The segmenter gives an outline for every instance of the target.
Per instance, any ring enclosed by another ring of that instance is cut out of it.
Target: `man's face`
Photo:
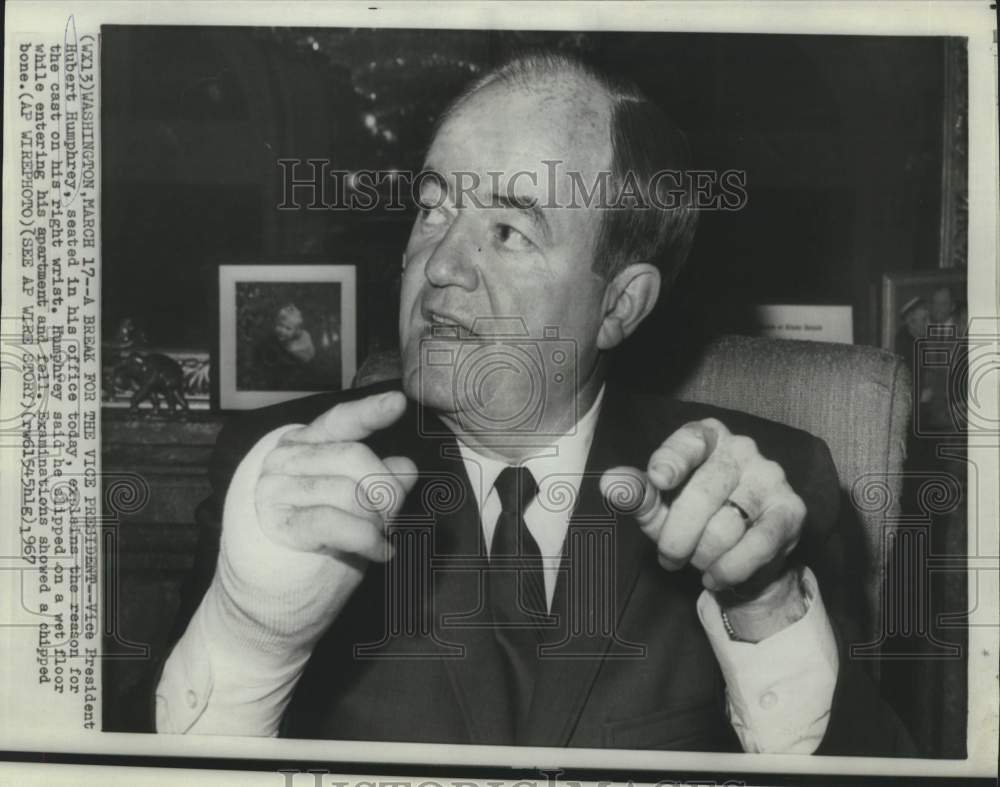
[[[934,292],[931,299],[930,313],[931,321],[935,323],[944,323],[951,317],[955,310],[955,306],[951,291],[947,288],[941,288]]]
[[[490,86],[471,97],[443,124],[431,146],[424,168],[441,176],[423,179],[420,210],[406,247],[399,322],[406,393],[470,429],[470,424],[531,424],[520,417],[543,401],[542,430],[563,431],[576,421],[576,393],[597,375],[596,336],[601,323],[605,280],[591,270],[601,217],[597,208],[569,207],[570,171],[577,170],[588,186],[611,162],[607,100],[588,91],[529,92],[521,87]]]

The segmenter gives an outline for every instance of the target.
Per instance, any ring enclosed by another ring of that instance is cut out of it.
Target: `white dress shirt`
[[[715,595],[705,590],[696,602],[699,618],[717,658],[726,683],[727,709],[734,729],[746,752],[813,753],[825,734],[838,670],[836,642],[813,574],[806,568],[803,574],[807,611],[801,619],[759,643],[735,642],[726,633]],[[254,662],[248,672],[246,650],[218,640],[218,617],[226,614],[210,590],[164,667],[156,697],[158,732],[275,735],[294,686],[305,667],[309,652],[295,651],[287,659],[267,658]],[[592,407],[578,422],[575,430],[561,437],[537,455],[523,462],[538,483],[538,494],[524,512],[525,524],[538,544],[542,557],[547,604],[551,607],[572,505],[551,505],[551,501],[576,500],[604,394],[603,388]],[[493,483],[507,464],[477,453],[460,441],[459,448],[480,510],[485,544],[490,545],[501,505]],[[256,518],[252,502],[263,459],[289,427],[284,427],[264,437],[238,467],[227,495],[223,527],[231,516]]]
[[[576,428],[522,463],[532,474],[538,487],[538,492],[523,513],[526,526],[538,545],[542,560],[547,606],[551,608],[570,516],[578,495],[604,393],[603,386],[593,405],[577,423]],[[477,453],[459,439],[459,447],[470,483],[478,503],[484,538],[488,553],[502,506],[494,483],[509,463]]]

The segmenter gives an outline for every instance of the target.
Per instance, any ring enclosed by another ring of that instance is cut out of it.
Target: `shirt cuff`
[[[713,593],[704,591],[696,603],[699,617],[721,668],[726,684],[727,706],[732,725],[747,752],[811,754],[817,749],[826,731],[839,667],[836,640],[813,573],[806,567],[801,578],[808,611],[798,621],[758,643],[734,641],[728,635],[723,624],[721,610]]]

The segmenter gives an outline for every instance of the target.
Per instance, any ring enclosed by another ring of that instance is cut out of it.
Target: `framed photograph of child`
[[[352,265],[295,264],[219,265],[219,405],[222,410],[260,407],[320,392],[349,388],[357,368],[357,301],[356,268]]]

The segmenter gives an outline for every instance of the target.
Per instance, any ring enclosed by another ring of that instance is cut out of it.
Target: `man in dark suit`
[[[835,533],[838,480],[825,445],[809,435],[739,413],[627,394],[606,382],[607,357],[647,315],[687,255],[695,223],[690,203],[676,198],[676,180],[656,176],[688,167],[686,144],[661,111],[633,90],[560,56],[530,56],[483,76],[447,110],[428,152],[416,219],[405,254],[400,313],[402,381],[343,395],[324,395],[252,413],[220,436],[214,466],[216,495],[203,510],[222,521],[221,548],[211,585],[164,668],[157,691],[158,730],[427,742],[889,754],[904,750],[908,739],[861,672],[844,657],[812,572],[795,559],[800,536],[815,556]],[[580,202],[604,176],[613,204]]]

